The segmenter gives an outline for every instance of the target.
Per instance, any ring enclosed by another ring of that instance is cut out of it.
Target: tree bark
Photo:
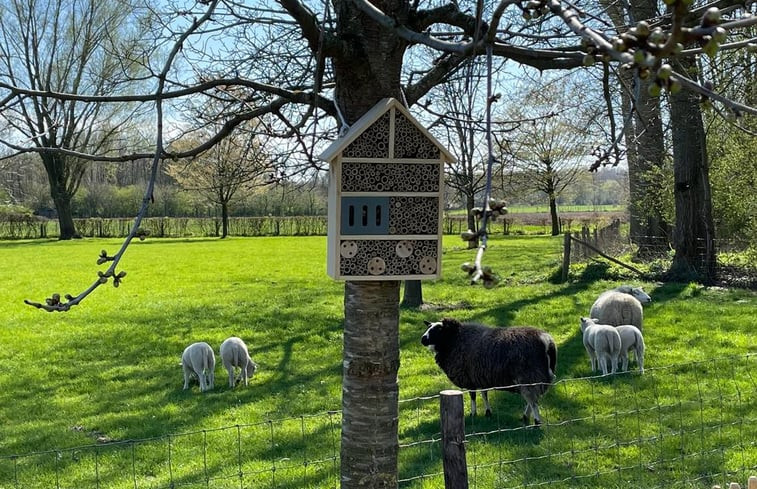
[[[549,197],[549,204],[552,228],[551,235],[556,236],[560,234],[560,230],[559,219],[557,211],[556,198],[552,193]]]
[[[220,238],[223,239],[228,236],[229,228],[229,218],[228,203],[224,201],[221,205],[222,215],[222,233]]]
[[[673,236],[675,255],[667,277],[677,280],[695,280],[710,284],[716,277],[716,262],[709,169],[704,128],[698,95],[689,91],[683,91],[671,96],[671,120],[674,158],[674,188],[676,215],[675,230]],[[690,74],[696,67],[693,61],[688,59],[681,59],[681,72]]]
[[[344,317],[344,331],[342,403],[341,488],[397,488],[398,430],[399,311],[399,281],[378,281],[374,282],[345,282]]]
[[[68,240],[81,237],[76,230],[71,206],[72,200],[78,186],[83,170],[74,165],[69,165],[64,157],[48,154],[41,154],[42,161],[46,171],[50,188],[50,194],[57,211],[60,233],[59,240]]]
[[[404,283],[403,297],[401,305],[403,307],[415,308],[419,307],[423,304],[422,287],[422,281],[418,280],[406,280]]]

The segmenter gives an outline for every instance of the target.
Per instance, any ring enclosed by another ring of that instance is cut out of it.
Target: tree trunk
[[[399,281],[349,282],[345,284],[344,309],[345,313],[344,330],[342,404],[343,409],[341,455],[341,488],[397,488],[398,428],[399,315]]]
[[[551,235],[556,236],[560,234],[560,230],[559,219],[557,211],[556,198],[553,193],[549,197],[549,204],[551,220],[552,228]]]
[[[221,202],[222,218],[222,233],[220,237],[222,240],[228,236],[229,227],[229,223],[228,202]]]
[[[401,305],[403,307],[415,308],[419,307],[423,304],[422,289],[422,281],[418,280],[406,280],[404,283],[403,297]]]
[[[710,284],[715,278],[716,263],[710,182],[705,136],[698,95],[689,91],[682,91],[671,97],[671,120],[674,158],[674,187],[676,214],[675,231],[673,235],[675,254],[668,278],[678,280],[696,280]],[[692,60],[680,59],[682,73],[687,73],[696,68]]]
[[[59,240],[68,240],[81,237],[77,232],[74,224],[71,203],[74,193],[70,190],[78,188],[78,181],[73,183],[71,179],[76,177],[75,173],[77,169],[68,166],[65,157],[47,154],[41,155],[50,186],[50,194],[56,208],[59,224],[60,233]]]
[[[398,423],[399,313],[399,281],[361,282],[346,282],[345,301],[342,444],[341,449],[341,488],[397,488]],[[385,29],[367,17],[351,2],[337,2],[337,37],[349,40],[347,52],[333,58],[335,81],[335,101],[347,123],[352,124],[384,97],[393,97],[404,102],[400,78],[407,42],[399,38],[394,31]],[[372,0],[374,5],[400,22],[407,20],[409,3],[402,0]]]
[[[640,82],[637,98],[626,90],[621,90],[623,121],[630,120],[630,124],[624,124],[624,137],[627,150],[630,202],[630,237],[639,247],[639,253],[644,254],[653,251],[658,242],[654,237],[667,237],[669,233],[669,225],[665,220],[656,198],[659,188],[657,182],[650,181],[648,171],[655,166],[662,166],[664,162],[665,149],[659,98],[650,96],[647,90],[651,80],[646,81],[635,78],[630,70],[625,70],[618,76],[624,86],[635,91],[635,80]],[[657,0],[639,0],[630,4],[627,10],[620,4],[603,0],[599,3],[606,8],[613,23],[619,32],[624,32],[638,20],[651,18],[657,15]],[[633,110],[633,116],[629,116]]]

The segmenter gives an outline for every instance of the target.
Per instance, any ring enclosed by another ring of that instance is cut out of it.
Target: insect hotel
[[[330,164],[328,207],[328,275],[337,280],[413,280],[439,278],[441,271],[443,169],[445,164],[456,160],[396,99],[383,99],[355,123],[349,131],[321,154],[320,158]]]

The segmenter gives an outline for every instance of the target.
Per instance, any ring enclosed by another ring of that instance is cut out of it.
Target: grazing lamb
[[[247,347],[243,340],[237,337],[229,337],[220,345],[220,354],[223,364],[229,375],[229,386],[233,388],[235,385],[235,366],[241,369],[239,380],[244,380],[244,385],[248,386],[248,379],[253,376],[257,369],[258,365],[250,358]]]
[[[644,359],[645,345],[642,333],[638,328],[632,325],[621,325],[616,327],[621,339],[621,348],[619,358],[622,363],[622,371],[628,371],[628,364],[629,360],[628,353],[633,348],[636,360],[638,364],[640,373],[643,373],[644,369],[643,365]]]
[[[533,414],[534,424],[540,424],[542,420],[539,413],[538,404],[539,397],[547,391],[555,377],[557,352],[553,338],[545,331],[529,327],[494,328],[472,323],[462,323],[454,319],[445,318],[438,322],[424,321],[428,328],[421,338],[421,343],[435,353],[435,361],[453,383],[460,388],[470,390],[472,416],[476,415],[476,390],[480,390],[485,403],[487,416],[491,415],[487,389],[504,387],[507,391],[519,393],[527,403],[523,416],[524,423],[529,424],[529,413]]]
[[[189,388],[189,381],[191,376],[196,375],[199,381],[201,391],[213,389],[214,385],[215,355],[212,348],[206,342],[198,342],[190,345],[183,351],[181,364],[183,368],[184,378],[184,389]]]
[[[583,343],[588,354],[589,354],[592,371],[596,371],[600,366],[603,375],[607,375],[609,371],[614,374],[617,370],[621,346],[621,338],[616,328],[611,325],[599,324],[596,319],[582,317],[580,320],[580,327],[583,334]],[[608,367],[608,359],[611,367],[611,371]]]
[[[651,302],[651,297],[643,291],[642,287],[633,287],[624,285],[602,293],[593,304],[590,311],[590,318],[598,318],[598,323],[603,324],[608,324],[614,326],[629,324],[636,326],[640,330],[642,330],[643,316],[643,309],[642,304]]]

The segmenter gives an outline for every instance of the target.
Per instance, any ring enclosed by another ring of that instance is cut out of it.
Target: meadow
[[[0,366],[0,487],[336,487],[338,482],[343,287],[325,274],[326,237],[145,240],[132,245],[121,264],[127,275],[120,287],[104,286],[68,313],[46,313],[23,304],[24,299],[40,301],[54,293],[78,293],[96,279],[96,261],[101,249],[114,252],[120,240],[90,239],[62,242],[50,240],[0,242]],[[545,427],[525,430],[518,424],[523,405],[518,397],[503,393],[491,394],[494,416],[466,420],[471,475],[477,487],[519,487],[548,484],[559,487],[703,487],[757,470],[757,386],[751,372],[757,365],[754,329],[757,324],[757,296],[754,291],[622,280],[596,280],[576,274],[568,283],[558,284],[562,237],[528,236],[493,237],[484,259],[504,280],[493,290],[470,286],[459,265],[474,258],[457,236],[445,236],[444,279],[423,284],[425,307],[401,310],[400,427],[400,478],[402,487],[442,487],[437,393],[451,385],[419,341],[424,321],[449,316],[503,326],[530,324],[550,331],[558,345],[558,383],[542,401]],[[600,292],[624,282],[643,285],[654,301],[645,309],[646,373],[593,378],[577,324]],[[201,395],[196,385],[185,391],[179,361],[183,348],[194,341],[206,341],[216,348],[231,334],[245,338],[260,369],[247,388],[228,389],[224,368],[217,366],[215,390]]]

